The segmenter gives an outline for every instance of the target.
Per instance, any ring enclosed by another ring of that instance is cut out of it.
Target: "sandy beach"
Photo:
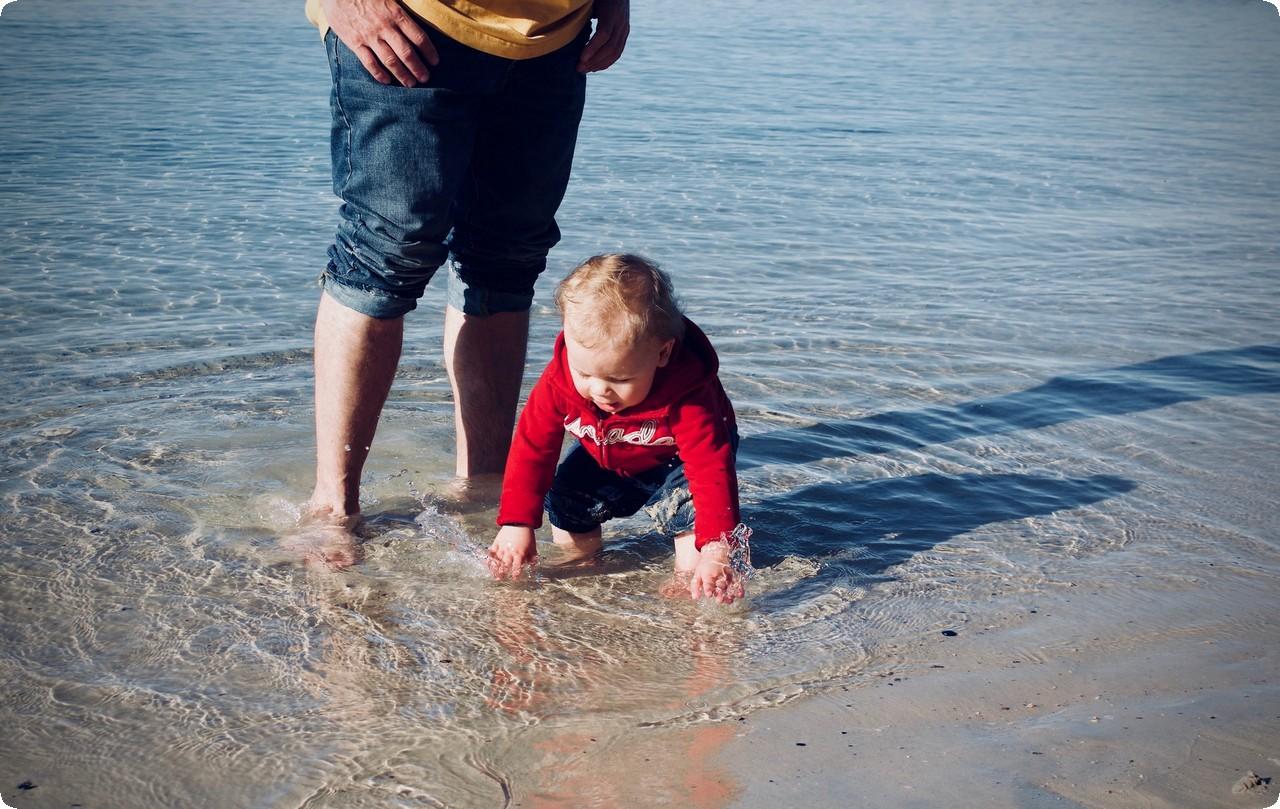
[[[901,648],[899,659],[862,683],[750,717],[722,757],[742,790],[730,804],[737,807],[811,806],[994,807],[1269,807],[1276,804],[1280,760],[1280,628],[1275,619],[1280,603],[1272,579],[1245,575],[1217,580],[1215,590],[1162,591],[1141,586],[1102,592],[1079,586],[1034,599],[990,625],[963,627],[950,637],[935,632]],[[1250,771],[1271,782],[1237,795],[1231,788]]]

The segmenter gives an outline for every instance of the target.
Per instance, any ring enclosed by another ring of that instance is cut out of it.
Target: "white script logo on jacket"
[[[572,421],[568,421],[566,416],[565,429],[583,441],[589,440],[599,446],[623,443],[648,446],[669,445],[676,444],[673,436],[656,437],[658,420],[645,420],[638,429],[628,433],[620,427],[610,429],[602,436],[598,436],[595,424],[582,424],[582,418],[579,416]]]

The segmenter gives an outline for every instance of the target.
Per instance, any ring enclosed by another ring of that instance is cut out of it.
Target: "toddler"
[[[533,388],[520,417],[507,462],[497,522],[501,526],[489,550],[489,566],[495,577],[515,576],[537,556],[534,533],[546,511],[555,543],[575,558],[587,559],[602,549],[601,524],[659,502],[674,514],[676,581],[689,576],[689,596],[730,603],[744,592],[728,562],[739,517],[735,457],[738,440],[733,408],[717,376],[718,358],[706,336],[680,312],[667,274],[640,256],[611,254],[593,257],[574,270],[556,289],[556,302],[564,321],[552,359]],[[571,433],[580,442],[556,468],[565,432]]]

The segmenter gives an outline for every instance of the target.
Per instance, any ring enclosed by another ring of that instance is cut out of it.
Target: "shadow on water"
[[[1114,474],[1067,478],[1046,475],[977,473],[954,475],[932,473],[906,477],[814,484],[746,505],[743,513],[753,530],[752,563],[757,569],[770,568],[790,556],[821,563],[817,574],[757,599],[757,606],[793,604],[825,591],[836,578],[861,584],[892,579],[888,569],[957,536],[989,524],[1042,516],[1099,502],[1133,491],[1137,483]],[[603,563],[577,570],[543,571],[551,578],[564,578],[632,568],[636,563],[666,558],[671,552],[670,539],[649,533],[626,545],[624,552],[606,551]]]
[[[971,437],[1038,428],[1091,417],[1134,413],[1211,397],[1280,392],[1280,346],[1261,345],[1167,357],[1087,374],[1056,377],[1034,388],[951,406],[887,412],[848,422],[826,422],[749,437],[742,441],[738,467],[744,469],[765,465],[810,463],[833,457],[884,453],[899,449],[914,449]]]
[[[802,599],[829,586],[835,577],[865,582],[888,578],[885,571],[916,554],[984,525],[1044,515],[1096,503],[1134,490],[1135,482],[1109,474],[1075,478],[1020,474],[926,474],[911,477],[823,483],[797,489],[747,505],[744,509],[758,540],[753,547],[753,563],[759,568],[770,567],[789,555],[822,562],[821,572],[781,592],[768,594],[762,601]],[[915,449],[965,438],[1036,428],[1098,416],[1134,413],[1211,397],[1280,392],[1280,346],[1262,345],[1168,357],[1091,373],[1056,377],[1034,388],[952,406],[882,413],[849,422],[827,422],[750,437],[743,441],[739,465],[743,469],[770,464],[803,464],[846,455],[885,453],[900,448]],[[670,544],[650,534],[607,554],[604,567],[623,569],[670,554]],[[562,570],[552,578],[599,574],[598,564],[582,571]]]
[[[1118,476],[1101,475],[1072,479],[1020,474],[926,474],[913,477],[816,484],[750,506],[752,525],[760,541],[753,544],[753,562],[756,567],[768,567],[791,555],[824,562],[819,574],[761,600],[762,605],[776,598],[794,602],[828,586],[832,578],[853,578],[863,583],[886,578],[885,571],[916,554],[986,524],[1044,515],[1097,502],[1131,491],[1136,484]]]
[[[1121,477],[1101,475],[1075,479],[1019,474],[923,475],[913,477],[816,484],[748,506],[757,538],[753,562],[759,567],[769,567],[788,555],[823,561],[820,574],[763,600],[795,601],[827,587],[833,578],[850,578],[865,582],[883,578],[890,567],[951,538],[987,524],[1044,515],[1099,502],[1132,490],[1136,484]],[[854,421],[820,423],[744,439],[739,468],[773,464],[802,464],[838,456],[883,453],[898,449],[914,449],[970,437],[1037,428],[1090,417],[1133,413],[1211,397],[1280,392],[1280,346],[1263,345],[1167,357],[1087,374],[1056,377],[1034,388],[948,407],[882,413]]]

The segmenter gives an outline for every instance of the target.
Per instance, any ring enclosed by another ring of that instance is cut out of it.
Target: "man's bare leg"
[[[315,330],[315,392],[317,457],[316,482],[309,509],[311,516],[335,523],[351,525],[359,513],[359,487],[362,470],[399,361],[403,336],[403,318],[381,320],[370,317],[344,306],[324,293],[318,308]]]
[[[529,326],[529,312],[498,313],[484,317],[470,316],[450,306],[446,310],[444,333],[444,357],[454,395],[456,435],[456,474],[461,478],[491,477],[495,482],[500,481],[511,439],[523,373]]]

